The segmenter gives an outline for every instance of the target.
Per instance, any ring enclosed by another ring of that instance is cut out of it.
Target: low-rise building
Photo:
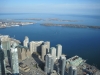
[[[86,60],[85,60],[80,57],[76,55],[76,56],[70,58],[66,60],[66,68],[69,68],[71,66],[76,66],[76,67],[83,63],[84,62],[86,62]]]
[[[30,57],[31,55],[30,51],[27,47],[19,45],[18,47],[17,45],[18,51],[18,58],[22,60],[26,60],[25,59]]]

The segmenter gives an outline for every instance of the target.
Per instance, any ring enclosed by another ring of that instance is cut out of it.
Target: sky
[[[90,15],[100,15],[100,0],[0,0],[0,13],[47,13],[62,14],[75,14]]]

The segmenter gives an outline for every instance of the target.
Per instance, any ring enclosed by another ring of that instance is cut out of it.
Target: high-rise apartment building
[[[67,74],[72,75],[77,75],[77,68],[74,66],[70,66],[69,69],[69,73]]]
[[[77,75],[77,68],[75,66],[73,69],[73,75]]]
[[[44,41],[31,41],[30,43],[30,47],[31,55],[34,51],[35,52],[41,53],[41,45],[42,45]]]
[[[60,65],[61,68],[61,75],[64,75],[65,73],[66,60],[66,59],[65,55],[63,55],[59,58],[61,58],[61,64],[60,62],[61,66]]]
[[[29,39],[26,35],[24,42],[23,40],[23,46],[28,47],[29,41]]]
[[[34,51],[35,53],[36,48],[35,43],[36,42],[32,41],[30,43],[30,49],[31,55]]]
[[[11,47],[10,42],[7,38],[5,39],[6,38],[2,38],[1,45],[1,50],[2,54],[0,54],[1,56],[0,57],[3,57],[1,58],[2,60],[1,61],[2,73],[4,75],[6,74],[6,65],[5,60],[8,60],[9,59],[8,54],[9,49],[10,51],[10,45]]]
[[[42,45],[41,48],[41,54],[42,60],[45,60],[45,56],[47,53],[47,47],[46,49],[47,45]]]
[[[14,75],[18,75],[19,74],[19,70],[18,57],[18,52],[16,46],[17,46],[16,43],[14,43],[11,48],[11,52],[10,50],[11,54],[10,52],[11,58],[11,64],[12,74]]]
[[[50,41],[43,42],[45,43],[43,44],[47,45],[47,48],[49,54],[50,45]]]
[[[46,55],[45,68],[45,73],[48,74],[52,73],[53,71],[54,66],[54,62],[52,56],[49,54]]]
[[[1,65],[1,61],[0,64],[0,75],[2,75]]]
[[[23,60],[30,57],[31,55],[30,50],[26,47],[19,45],[18,47],[17,45],[18,53],[18,58],[22,60]]]
[[[7,51],[8,49],[9,51],[11,46],[10,41],[2,41],[1,44],[1,48],[4,52],[5,57],[7,57]]]
[[[59,73],[60,75],[60,70],[59,63],[56,63],[55,65],[55,69],[58,75]]]
[[[0,61],[0,75],[2,75],[1,64],[1,58]]]
[[[43,42],[45,43],[41,46],[41,54],[42,60],[45,60],[45,55],[49,53],[50,43],[48,40],[47,42]]]
[[[62,54],[62,45],[58,44],[57,46],[56,44],[56,48],[57,52],[56,53],[57,59],[60,59],[60,57]]]
[[[1,67],[2,59],[2,53],[0,48],[0,75],[2,75],[2,65]]]
[[[0,47],[0,75],[5,75],[5,69],[6,71],[5,67],[4,58],[4,54],[2,50],[1,49]]]
[[[52,56],[54,60],[55,63],[56,59],[56,48],[55,47],[51,47],[50,49],[50,53]]]

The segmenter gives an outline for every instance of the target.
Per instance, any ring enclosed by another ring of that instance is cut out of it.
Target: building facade
[[[57,46],[56,44],[56,48],[57,52],[56,53],[57,59],[60,59],[60,57],[62,54],[62,45],[58,44]]]
[[[42,60],[45,60],[46,53],[47,55],[49,52],[50,46],[50,42],[48,40],[47,42],[43,42],[45,43],[41,46],[41,54]]]
[[[15,42],[11,48],[11,52],[10,50],[11,54],[10,53],[11,57],[11,64],[12,74],[14,75],[18,75],[19,74],[19,70],[18,57],[18,53]]]
[[[46,55],[45,67],[44,70],[45,68],[45,73],[48,74],[52,73],[53,71],[54,66],[54,62],[52,56],[49,54]]]
[[[22,46],[18,46],[17,48],[18,50],[18,58],[22,60],[26,60],[25,59],[30,57],[31,55],[30,50],[26,47]]]
[[[4,52],[5,57],[7,57],[7,51],[10,50],[11,45],[10,41],[2,41],[1,43],[1,47]]]
[[[71,75],[77,75],[77,68],[75,66],[71,66],[70,65],[68,74]]]
[[[42,45],[41,48],[41,54],[42,60],[45,60],[45,56],[47,53],[47,47],[46,49],[47,45]]]
[[[41,53],[41,47],[44,41],[31,41],[30,43],[30,47],[31,55],[34,51],[35,52]]]
[[[34,51],[35,52],[36,49],[34,48],[36,48],[35,43],[36,42],[32,41],[30,43],[30,49],[31,55]]]
[[[60,65],[61,69],[60,72],[61,70],[61,75],[64,75],[65,73],[66,60],[66,59],[65,55],[63,55],[59,58],[61,58],[61,64],[60,62],[61,66]]]
[[[50,45],[50,41],[43,42],[45,43],[43,44],[47,45],[47,48],[49,54]]]
[[[23,46],[28,47],[29,42],[29,38],[26,36],[25,35],[25,40],[23,42]]]
[[[50,49],[50,53],[52,56],[54,60],[55,63],[56,59],[56,48],[55,47],[51,47]]]

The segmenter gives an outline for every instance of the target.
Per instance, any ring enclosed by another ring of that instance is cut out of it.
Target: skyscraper
[[[57,52],[56,53],[57,59],[60,59],[60,57],[62,54],[62,45],[58,44],[59,45],[56,45]]]
[[[46,55],[46,56],[45,69],[45,73],[48,74],[52,73],[53,71],[54,66],[54,62],[52,56],[49,54]]]
[[[1,66],[1,62],[0,65],[0,75],[2,75]]]
[[[5,75],[6,73],[6,65],[5,60],[8,60],[9,58],[8,53],[7,53],[10,49],[10,40],[6,38],[2,38],[1,44],[0,48],[1,47],[2,56],[1,54],[2,57],[1,64],[2,70],[2,74]]]
[[[45,55],[49,53],[50,43],[48,40],[47,42],[43,42],[45,43],[41,46],[41,54],[42,60],[45,60]]]
[[[69,75],[73,75],[73,71],[72,67],[69,67],[69,72],[68,73]]]
[[[1,64],[1,57],[0,60],[0,75],[2,75]]]
[[[60,72],[60,70],[59,63],[56,63],[55,65],[55,69],[58,75]]]
[[[54,60],[55,59],[51,58],[51,72],[53,72],[54,66]]]
[[[26,60],[25,59],[30,57],[31,56],[30,51],[28,48],[20,45],[18,47],[17,45],[18,53],[18,58],[22,60]]]
[[[37,52],[40,53],[41,51],[41,46],[44,41],[31,41],[30,44],[30,49],[32,55],[33,52]]]
[[[2,50],[0,50],[0,75],[6,75],[6,67],[4,58],[4,54]]]
[[[41,48],[42,46],[41,53],[42,60],[46,60],[44,59],[47,51],[46,48],[47,45],[42,45]]]
[[[77,75],[77,68],[74,66],[70,66],[69,69],[69,75]]]
[[[32,41],[30,43],[30,49],[31,55],[34,51],[35,53],[35,47],[36,49],[35,44],[35,43],[36,42]]]
[[[16,46],[16,44],[15,42],[12,46],[11,51],[11,55],[10,53],[11,57],[11,64],[12,74],[14,75],[18,75],[19,74],[19,70],[18,59],[18,54]]]
[[[7,57],[7,50],[10,50],[10,47],[11,45],[9,40],[5,41],[2,41],[1,44],[1,48],[4,52],[5,57]]]
[[[50,41],[47,41],[43,43],[48,46],[47,47],[47,49],[49,53],[50,45]]]
[[[77,68],[75,66],[73,69],[73,75],[77,75]]]
[[[50,50],[50,52],[54,60],[55,63],[56,60],[56,48],[55,47],[51,47]]]
[[[62,55],[61,58],[61,75],[64,75],[65,71],[66,59],[65,55]]]
[[[29,42],[29,38],[26,36],[25,35],[25,40],[23,42],[23,46],[28,47]]]

